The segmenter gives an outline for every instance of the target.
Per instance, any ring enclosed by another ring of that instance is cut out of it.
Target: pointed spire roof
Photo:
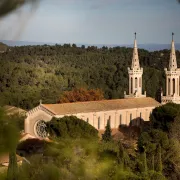
[[[138,51],[137,44],[136,36],[136,32],[135,33],[134,47],[133,52],[132,62],[131,69],[139,69],[140,68],[139,61]]]
[[[169,69],[176,69],[177,68],[177,64],[176,55],[175,49],[174,38],[173,40],[174,33],[172,33],[172,38],[171,49],[170,58],[169,65]]]

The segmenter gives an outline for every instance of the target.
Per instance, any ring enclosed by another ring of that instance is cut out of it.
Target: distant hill
[[[32,45],[30,46],[37,45],[45,45],[43,44],[51,45],[55,45],[56,43],[47,42],[37,42],[21,41],[14,41],[4,40],[0,40],[0,42],[1,42],[9,46],[23,46]],[[166,49],[170,49],[170,44],[138,44],[138,47],[142,49],[144,49],[150,51],[157,51]],[[80,47],[80,46],[85,45],[86,47],[89,46],[97,46],[99,48],[104,47],[102,46],[113,47],[119,46],[122,47],[133,47],[133,44],[75,44]],[[175,45],[177,50],[180,50],[180,43],[176,43]],[[58,44],[64,45],[63,44],[65,43],[57,43]]]
[[[0,53],[2,53],[6,51],[8,47],[6,44],[0,42]]]
[[[1,42],[9,46],[20,46],[35,45],[42,45],[46,44],[50,45],[54,45],[57,43],[53,43],[47,42],[48,43],[44,42],[34,42],[22,41],[18,41],[4,40],[0,40],[0,42]]]

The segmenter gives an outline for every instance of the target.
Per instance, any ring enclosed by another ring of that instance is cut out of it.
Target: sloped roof
[[[77,102],[73,103],[53,104],[41,104],[41,106],[56,115],[63,115],[70,114],[85,113],[91,112],[108,111],[114,110],[129,109],[137,108],[152,107],[156,107],[160,105],[160,103],[155,100],[154,99],[149,97],[144,97],[146,98],[137,98],[123,99],[107,100],[97,101]]]
[[[28,139],[32,139],[37,138],[27,133],[23,133],[23,135],[22,133],[19,141],[20,142],[24,141]]]
[[[17,113],[21,114],[25,114],[26,112],[26,111],[20,108],[18,108],[14,106],[10,106],[6,105],[8,106],[4,106],[4,108],[6,112],[8,115],[12,115]]]
[[[20,142],[25,141],[31,139],[38,139],[37,138],[38,137],[36,137],[30,134],[26,133],[22,133],[20,138],[19,141]],[[40,140],[42,140],[48,142],[54,142],[47,137],[42,139],[38,138],[39,139]]]

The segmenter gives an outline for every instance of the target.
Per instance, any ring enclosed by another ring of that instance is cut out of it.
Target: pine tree
[[[102,136],[102,140],[106,142],[107,142],[112,140],[111,129],[110,125],[110,121],[108,119],[107,124],[108,125],[106,125],[104,134]]]

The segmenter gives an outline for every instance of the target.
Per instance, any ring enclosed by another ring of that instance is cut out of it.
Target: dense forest
[[[119,47],[110,48],[106,47],[98,48],[94,46],[85,47],[85,46],[78,47],[74,44],[70,45],[71,44],[57,45],[53,46],[45,45],[39,46],[8,47],[4,53],[0,53],[0,65],[1,69],[0,74],[0,106],[7,105],[14,105],[25,109],[29,109],[37,105],[42,98],[43,103],[56,103],[64,91],[71,90],[75,88],[100,89],[104,92],[104,96],[106,99],[119,98],[123,98],[124,92],[128,90],[128,74],[127,67],[129,67],[131,63],[133,48]],[[139,57],[141,66],[144,68],[143,81],[143,91],[147,91],[147,96],[155,97],[156,92],[161,86],[165,91],[165,75],[163,69],[168,66],[168,62],[170,55],[170,51],[166,50],[151,52],[141,49],[139,49]],[[180,63],[180,51],[176,52],[178,64]]]

